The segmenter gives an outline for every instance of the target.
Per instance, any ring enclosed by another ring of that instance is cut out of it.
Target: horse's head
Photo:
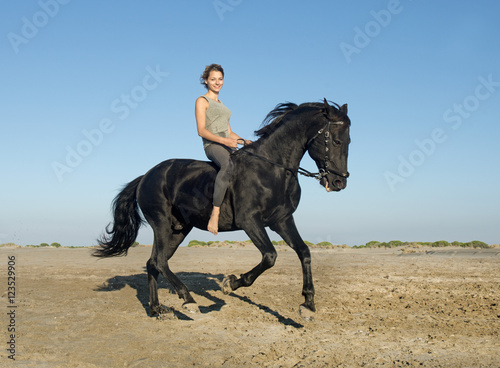
[[[328,192],[335,191],[340,191],[346,187],[349,174],[347,168],[348,147],[350,142],[349,129],[350,125],[350,121],[347,115],[347,105],[339,106],[338,105],[332,106],[325,99],[318,123],[314,125],[316,130],[307,143],[306,147],[310,156],[315,162],[319,170],[319,177],[320,183]]]

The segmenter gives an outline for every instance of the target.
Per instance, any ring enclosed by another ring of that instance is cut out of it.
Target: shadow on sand
[[[221,291],[222,282],[225,276],[221,274],[215,274],[192,272],[180,272],[176,274],[186,285],[190,291],[207,299],[214,303],[208,306],[199,306],[200,314],[207,314],[211,312],[218,311],[227,303],[223,300],[211,294],[210,291]],[[136,296],[146,312],[151,317],[157,317],[150,314],[149,305],[148,281],[146,273],[121,276],[118,275],[108,279],[105,283],[93,289],[98,292],[110,292],[123,289],[127,285],[136,290]],[[283,325],[300,328],[305,327],[289,318],[284,317],[278,312],[266,306],[256,303],[246,296],[243,297],[231,292],[229,296],[240,300],[258,308],[263,311],[272,315]],[[172,313],[178,320],[193,320],[189,315],[170,307],[161,306],[168,312]],[[171,295],[177,295],[169,283],[160,276],[158,280],[158,289],[166,289]]]

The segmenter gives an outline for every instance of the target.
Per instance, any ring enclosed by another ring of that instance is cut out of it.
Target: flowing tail
[[[128,250],[136,240],[138,233],[140,227],[144,221],[140,215],[139,208],[136,198],[136,190],[143,176],[141,176],[126,185],[123,189],[115,198],[113,202],[114,222],[111,230],[109,230],[110,224],[106,227],[106,234],[103,234],[98,241],[99,247],[94,251],[92,255],[98,257],[109,257],[126,255]]]

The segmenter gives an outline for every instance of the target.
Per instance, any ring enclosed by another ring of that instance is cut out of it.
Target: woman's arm
[[[242,138],[234,132],[232,131],[230,125],[229,126],[229,137],[235,139],[236,141],[240,141],[241,140],[245,142],[244,144],[246,145],[252,143],[252,141],[248,140]],[[241,144],[241,142],[238,143]]]
[[[195,114],[196,118],[198,135],[201,137],[211,141],[225,145],[233,148],[237,147],[237,140],[231,136],[231,130],[229,130],[230,133],[228,138],[220,137],[212,133],[206,129],[206,112],[208,108],[209,104],[207,100],[203,97],[199,97],[196,101],[195,110]]]

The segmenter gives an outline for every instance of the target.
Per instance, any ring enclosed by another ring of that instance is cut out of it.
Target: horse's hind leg
[[[150,308],[150,312],[153,316],[161,313],[161,308],[159,303],[158,292],[157,282],[159,274],[159,272],[153,264],[152,265],[151,259],[149,259],[146,266],[148,275],[148,286],[149,290]]]

